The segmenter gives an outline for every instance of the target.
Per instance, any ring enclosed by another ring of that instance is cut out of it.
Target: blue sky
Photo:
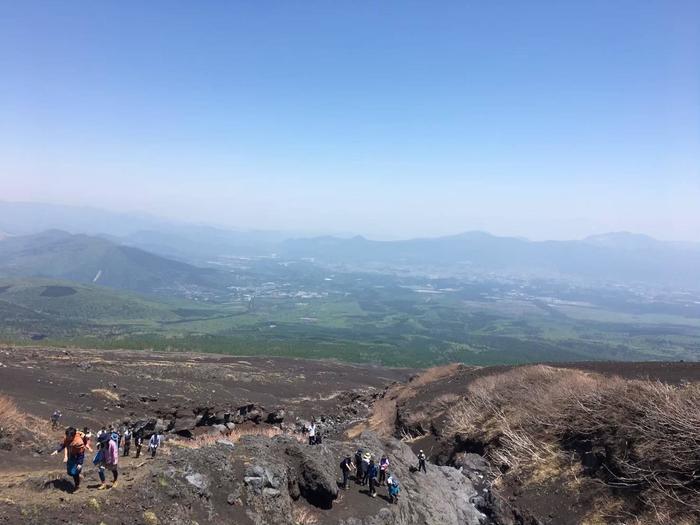
[[[380,238],[446,234],[475,229],[534,238],[572,238],[613,230],[641,231],[661,238],[700,240],[700,2],[692,0],[551,2],[5,2],[0,9],[0,199],[89,205],[243,228],[357,232]]]

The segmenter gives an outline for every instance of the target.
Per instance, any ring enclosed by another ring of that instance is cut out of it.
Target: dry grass
[[[0,396],[0,435],[5,432],[13,432],[22,427],[24,421],[23,417],[12,400],[5,396]]]
[[[302,507],[294,506],[292,512],[292,523],[295,525],[314,525],[319,523],[319,518],[314,511],[306,507]]]
[[[92,389],[91,392],[99,396],[111,401],[119,401],[120,398],[118,394],[107,389]]]
[[[619,520],[624,517],[623,512],[623,503],[621,500],[613,498],[608,498],[598,501],[594,509],[584,517],[581,525],[604,525],[609,524],[613,520]]]
[[[145,525],[159,525],[160,522],[157,516],[154,512],[150,511],[144,511],[143,516],[143,521]]]
[[[504,468],[521,470],[539,478],[538,472],[551,476],[556,465],[565,465],[572,451],[579,454],[595,449],[604,451],[604,459],[596,475],[607,484],[639,494],[660,524],[664,513],[671,509],[671,519],[680,522],[684,513],[700,518],[700,385],[675,386],[657,382],[611,378],[575,370],[559,369],[540,365],[520,368],[498,375],[481,378],[471,385],[466,398],[453,413],[450,424],[452,431],[466,439],[486,444],[489,456]]]
[[[189,448],[200,448],[210,446],[223,439],[235,443],[239,441],[242,437],[250,435],[272,438],[278,435],[286,435],[294,438],[301,442],[305,442],[304,436],[285,432],[278,427],[263,425],[244,425],[235,427],[232,431],[225,434],[215,433],[202,434],[192,439],[174,441],[175,444]]]
[[[54,439],[56,434],[51,432],[47,421],[32,415],[21,412],[10,398],[6,396],[0,395],[0,437],[7,435],[11,435],[18,431],[23,430],[25,438],[21,441],[20,446],[26,446],[38,440],[44,442],[48,439]],[[31,439],[26,437],[31,435]]]

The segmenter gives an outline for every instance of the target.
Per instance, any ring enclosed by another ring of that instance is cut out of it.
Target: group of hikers
[[[92,462],[98,469],[100,483],[98,490],[107,489],[105,470],[112,472],[112,487],[117,487],[119,474],[118,468],[120,447],[124,457],[130,455],[132,442],[135,448],[135,457],[140,458],[144,436],[144,429],[124,427],[120,433],[112,425],[108,428],[103,426],[95,435],[96,449],[92,448],[93,436],[87,426],[81,431],[73,427],[68,427],[65,431],[65,438],[51,454],[55,455],[63,451],[68,475],[74,479],[74,491],[79,490],[86,450],[95,453]],[[390,502],[396,504],[400,491],[398,479],[389,472],[390,461],[386,455],[382,455],[378,463],[370,452],[359,448],[354,455],[354,464],[352,456],[346,456],[341,462],[340,467],[342,475],[342,488],[347,490],[352,471],[357,485],[368,486],[370,497],[377,497],[377,486],[386,485]],[[155,431],[149,436],[148,449],[153,459],[157,452],[163,438]],[[321,436],[316,424],[313,420],[308,429],[309,445],[318,445],[321,441]],[[426,456],[421,449],[417,455],[418,465],[416,470],[426,472]],[[60,411],[56,410],[51,417],[52,428],[57,428],[61,415]]]
[[[342,475],[342,489],[347,490],[351,474],[354,470],[355,483],[363,486],[368,485],[368,492],[371,497],[377,497],[377,486],[386,485],[390,502],[394,504],[398,503],[398,498],[400,491],[400,486],[397,478],[389,472],[390,460],[386,455],[382,455],[377,463],[374,456],[368,451],[358,448],[353,458],[346,456],[341,462],[340,467]],[[416,470],[426,472],[426,456],[421,449],[418,455],[419,464]]]
[[[119,449],[122,448],[123,456],[130,456],[132,441],[135,448],[135,457],[140,458],[144,437],[144,430],[140,428],[135,429],[126,427],[120,432],[111,426],[109,428],[103,427],[95,434],[94,439],[96,446],[93,450],[93,435],[87,427],[81,431],[73,427],[68,427],[65,431],[65,438],[51,454],[55,455],[63,451],[68,475],[72,477],[74,482],[74,491],[79,490],[86,450],[87,452],[95,452],[92,462],[98,469],[98,474],[100,481],[99,490],[107,489],[105,471],[109,470],[112,474],[112,487],[116,487],[118,483],[118,477]],[[155,431],[149,438],[148,447],[152,458],[156,456],[157,451],[161,444],[163,438]],[[52,415],[51,421],[54,428],[54,416]]]
[[[342,476],[341,488],[347,490],[349,481],[354,472],[355,483],[362,486],[368,486],[368,492],[371,497],[377,497],[377,488],[386,485],[390,502],[396,504],[400,491],[398,479],[388,471],[390,462],[386,455],[382,455],[377,463],[374,456],[368,451],[358,449],[354,456],[354,462],[352,456],[347,456],[339,463]],[[308,425],[304,425],[303,430],[307,433],[309,445],[316,445],[321,443],[321,431],[313,418]],[[418,463],[417,467],[410,467],[413,472],[422,472],[427,473],[426,462],[427,458],[422,448],[417,455]]]

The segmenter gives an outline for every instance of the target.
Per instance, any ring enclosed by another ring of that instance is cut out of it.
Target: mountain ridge
[[[6,238],[0,242],[0,276],[11,277],[42,277],[63,279],[80,283],[94,283],[113,288],[146,293],[157,293],[165,289],[180,286],[207,287],[213,285],[212,280],[225,274],[209,268],[201,268],[133,247],[115,243],[105,238],[81,234],[73,234],[60,230],[50,230],[38,234]]]

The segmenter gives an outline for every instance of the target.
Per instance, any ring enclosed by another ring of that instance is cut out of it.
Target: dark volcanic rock
[[[286,414],[283,409],[279,409],[267,414],[266,421],[269,424],[279,424],[283,422]]]
[[[318,456],[318,448],[306,446],[295,442],[285,447],[285,454],[291,458],[300,494],[311,504],[320,508],[327,509],[331,508],[333,501],[338,497],[338,488],[334,471],[329,472],[327,466],[322,463]]]
[[[184,437],[193,437],[192,431],[196,425],[196,418],[192,417],[186,418],[180,418],[176,419],[172,431]]]

